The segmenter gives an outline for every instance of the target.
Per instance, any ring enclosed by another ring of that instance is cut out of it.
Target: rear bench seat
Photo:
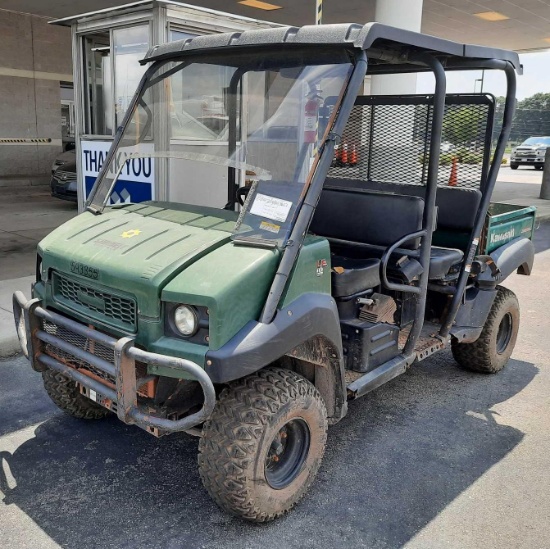
[[[454,187],[438,187],[436,196],[437,216],[437,229],[433,236],[433,245],[465,250],[470,234],[475,222],[475,217],[483,194],[477,189]],[[366,181],[355,179],[327,178],[325,182],[325,187],[354,189],[423,197],[425,192],[425,186],[384,182]]]
[[[325,188],[322,192],[310,229],[315,234],[328,238],[331,242],[333,269],[338,268],[333,276],[333,296],[338,297],[348,296],[380,285],[380,258],[386,249],[401,237],[421,229],[424,206],[424,200],[417,196],[331,188]],[[443,278],[452,266],[461,261],[463,255],[462,251],[442,248],[434,248],[430,262],[430,279]],[[418,250],[420,243],[420,238],[405,243],[402,247],[398,258]]]

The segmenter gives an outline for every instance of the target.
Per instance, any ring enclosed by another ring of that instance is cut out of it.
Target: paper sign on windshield
[[[262,194],[257,194],[250,210],[252,214],[281,222],[285,222],[292,205],[292,202]]]

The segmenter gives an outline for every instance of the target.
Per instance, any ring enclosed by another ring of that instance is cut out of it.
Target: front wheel
[[[503,369],[507,363],[514,349],[518,333],[520,317],[519,304],[516,296],[511,290],[498,286],[494,302],[480,336],[475,342],[467,343],[452,342],[452,352],[455,359],[461,368],[483,373],[496,373]]]
[[[514,163],[512,163],[511,162],[510,167],[513,170],[517,170],[518,168],[518,164]]]
[[[203,426],[203,435],[199,443],[199,472],[205,488],[221,508],[239,517],[256,522],[268,522],[289,511],[305,494],[317,474],[325,449],[328,425],[325,405],[316,388],[303,377],[291,371],[279,368],[267,368],[234,383],[220,393],[219,401],[211,417]]]
[[[43,381],[46,391],[51,399],[61,410],[78,419],[101,419],[109,415],[110,411],[94,402],[81,394],[76,383],[67,377],[52,369],[48,369],[42,372]]]

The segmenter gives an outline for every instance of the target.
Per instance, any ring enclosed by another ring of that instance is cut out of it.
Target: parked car
[[[52,176],[56,170],[61,166],[76,162],[76,151],[73,149],[61,153],[57,156],[52,165],[51,172]]]
[[[531,165],[540,170],[544,169],[544,161],[547,147],[550,147],[550,136],[535,137],[530,137],[519,146],[512,149],[510,161],[510,166],[513,170],[517,169],[519,165]]]
[[[440,152],[444,153],[448,153],[453,151],[456,147],[452,143],[448,142],[442,142],[440,146]]]
[[[77,178],[76,157],[74,153],[72,155],[72,159],[56,167],[52,172],[51,187],[51,195],[54,197],[74,202],[77,202]],[[60,159],[61,156],[69,154],[70,153],[62,153],[56,162]]]

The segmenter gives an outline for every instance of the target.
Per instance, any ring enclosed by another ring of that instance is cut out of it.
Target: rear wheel
[[[94,402],[81,394],[76,383],[60,373],[51,369],[46,369],[42,374],[44,386],[50,398],[60,409],[74,417],[80,419],[101,419],[110,414],[110,411]]]
[[[327,429],[327,415],[323,400],[314,386],[300,375],[280,368],[267,368],[234,383],[220,394],[219,401],[211,417],[205,424],[199,446],[199,471],[204,485],[215,502],[223,509],[242,518],[256,522],[268,522],[289,511],[305,494],[317,474],[325,449]]]
[[[474,343],[460,343],[453,340],[452,347],[453,355],[458,364],[465,369],[485,373],[497,373],[506,365],[513,351],[516,342],[520,318],[519,305],[516,295],[509,289],[502,287],[497,287],[497,295],[480,336]]]

